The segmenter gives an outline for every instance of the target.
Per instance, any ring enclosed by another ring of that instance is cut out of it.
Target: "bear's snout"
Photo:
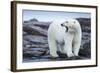
[[[68,27],[66,26],[62,23],[61,26],[66,28],[66,32],[68,32]]]

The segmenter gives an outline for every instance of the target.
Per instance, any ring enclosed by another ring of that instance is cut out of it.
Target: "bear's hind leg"
[[[58,57],[57,50],[57,45],[55,40],[50,40],[49,42],[50,54],[52,57]],[[52,41],[52,42],[51,43],[51,41]]]
[[[57,48],[58,52],[62,53],[63,54],[64,54],[63,49],[64,51],[64,42],[62,43],[58,43],[57,41]]]
[[[78,56],[79,51],[80,47],[80,44],[76,43],[73,45],[73,52],[75,56]]]

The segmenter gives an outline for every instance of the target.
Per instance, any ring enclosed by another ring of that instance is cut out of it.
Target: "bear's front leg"
[[[80,47],[80,41],[78,44],[78,42],[74,44],[73,47],[73,52],[75,56],[78,56],[79,51]]]
[[[55,40],[51,40],[47,43],[49,43],[50,55],[55,58],[58,57],[57,50],[57,45]]]
[[[65,42],[64,49],[64,53],[69,57],[73,57],[74,55],[72,51],[72,45],[68,43]]]

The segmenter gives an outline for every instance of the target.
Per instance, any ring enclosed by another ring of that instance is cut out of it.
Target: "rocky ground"
[[[60,57],[55,59],[52,59],[49,53],[49,50],[47,38],[47,32],[49,25],[53,22],[41,22],[36,19],[33,19],[29,21],[24,21],[23,26],[23,62],[34,62],[45,61],[58,60],[62,61],[60,60],[73,60],[86,59],[90,59],[91,57],[91,20],[88,18],[78,18],[76,19],[80,22],[82,30],[82,40],[81,49],[79,53],[79,57],[77,57],[67,58],[67,56],[63,54],[59,53],[61,52],[56,52],[58,53]]]

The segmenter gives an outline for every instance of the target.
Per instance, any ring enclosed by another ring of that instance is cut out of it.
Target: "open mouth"
[[[63,25],[62,23],[61,26],[66,28],[66,32],[68,32],[68,27]]]
[[[66,32],[68,32],[68,28],[69,27],[65,26],[66,30]]]

